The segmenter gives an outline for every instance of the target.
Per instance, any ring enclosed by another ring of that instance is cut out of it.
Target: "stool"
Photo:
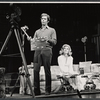
[[[64,92],[68,91],[72,91],[73,93],[74,89],[73,86],[70,84],[68,80],[71,78],[74,78],[78,75],[74,74],[76,75],[70,75],[72,76],[65,75],[63,76],[57,75],[57,78],[60,79],[61,85],[61,90]],[[80,97],[78,98],[82,98],[82,97],[78,89],[76,89],[77,95]]]
[[[63,76],[57,75],[57,78],[60,79],[61,85],[61,89],[63,92],[66,91],[64,92],[69,91],[74,91],[74,89],[70,84],[68,80],[69,78],[65,76],[67,75]]]

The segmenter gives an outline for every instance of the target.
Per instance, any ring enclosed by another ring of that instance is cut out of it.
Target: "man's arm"
[[[27,37],[27,40],[31,41],[35,41],[36,36],[36,32],[35,31],[33,38],[30,36],[31,37]]]
[[[47,42],[48,42],[52,45],[56,45],[57,41],[57,38],[55,29],[53,29],[52,32],[51,39],[48,39]]]

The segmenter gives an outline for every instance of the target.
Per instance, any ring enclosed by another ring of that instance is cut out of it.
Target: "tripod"
[[[31,91],[33,99],[35,97],[34,93],[32,89],[32,85],[29,77],[30,76],[28,70],[26,61],[23,48],[22,48],[21,44],[21,40],[19,32],[19,28],[18,24],[14,23],[11,25],[11,28],[4,43],[1,49],[0,54],[0,56],[6,46],[11,36],[12,32],[14,32],[17,40],[18,45],[20,52],[23,64],[25,72],[26,80],[28,84]],[[12,92],[11,95],[12,97]]]

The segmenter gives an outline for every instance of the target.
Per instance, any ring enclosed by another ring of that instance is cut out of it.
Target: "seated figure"
[[[77,89],[75,77],[71,77],[74,75],[79,73],[76,73],[73,69],[73,59],[72,55],[71,57],[72,53],[70,45],[66,44],[64,44],[61,49],[59,53],[60,53],[60,56],[58,56],[58,64],[60,68],[61,72],[59,75],[64,77],[62,78],[64,79],[69,82],[66,83],[68,83],[75,89]]]

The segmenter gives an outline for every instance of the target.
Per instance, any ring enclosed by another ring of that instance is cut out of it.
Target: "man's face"
[[[42,26],[43,25],[47,25],[48,23],[48,21],[47,16],[42,16],[41,21]]]

